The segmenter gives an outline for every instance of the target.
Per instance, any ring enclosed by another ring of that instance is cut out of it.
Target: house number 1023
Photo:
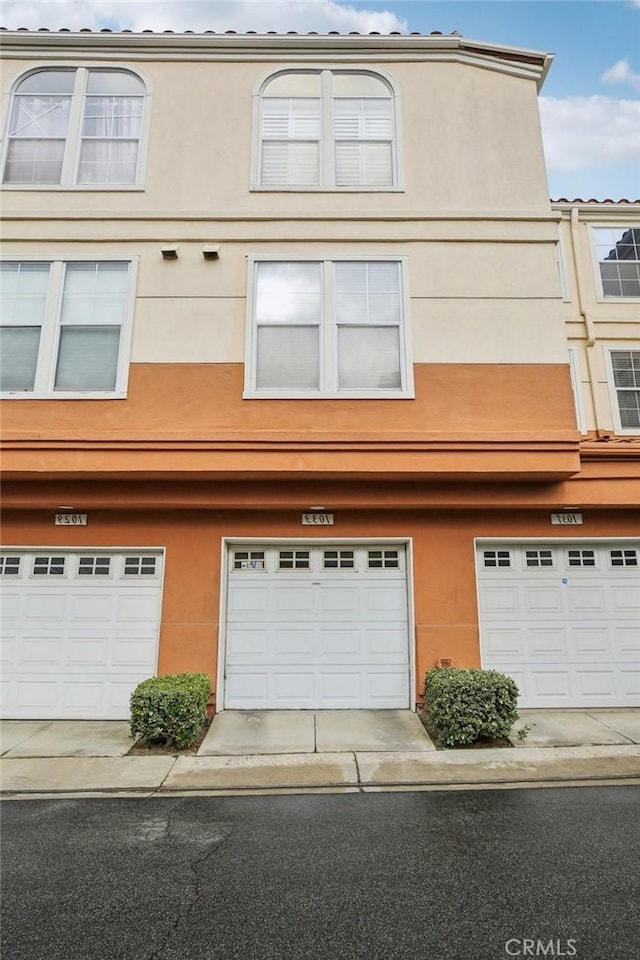
[[[306,513],[302,515],[302,525],[334,525],[334,515],[329,513]]]

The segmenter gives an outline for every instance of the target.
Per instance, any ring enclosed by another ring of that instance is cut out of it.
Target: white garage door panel
[[[224,706],[237,709],[282,708],[290,709],[388,707],[409,707],[409,654],[407,596],[404,547],[373,548],[360,545],[333,545],[329,543],[289,547],[285,545],[257,545],[246,548],[232,548],[228,584]],[[282,558],[297,567],[281,569]]]
[[[640,617],[640,591],[637,584],[626,586],[614,586],[612,589],[615,607],[621,615],[628,614],[629,617],[636,618]]]
[[[45,711],[51,711],[51,716],[82,719],[97,717],[102,717],[125,719],[129,717],[129,700],[132,688],[128,675],[119,680],[116,676],[105,681],[104,675],[100,673],[93,676],[85,675],[76,681],[68,677],[56,679],[33,679],[26,681],[7,681],[7,687],[13,687],[13,697],[31,717],[43,718],[48,715]],[[118,715],[114,717],[112,715],[116,710]],[[8,688],[7,695],[11,695]]]
[[[613,701],[618,695],[621,676],[620,668],[604,669],[602,665],[586,663],[580,666],[559,662],[551,668],[543,669],[535,665],[527,664],[521,671],[509,664],[497,665],[492,664],[490,668],[505,672],[516,680],[520,689],[522,702],[535,701],[536,706],[575,706],[574,700],[579,700],[582,706],[611,706]]]
[[[625,653],[634,654],[637,659],[640,660],[640,629],[637,625],[633,626],[616,626],[615,631],[616,643],[617,647],[620,651]]]
[[[610,620],[613,611],[617,619],[637,619],[640,615],[640,604],[637,599],[638,587],[615,588],[611,585],[597,585],[591,586],[570,584],[562,587],[539,585],[532,587],[525,582],[505,588],[498,588],[482,585],[480,610],[485,615],[499,614],[500,618],[510,613],[515,617],[527,616],[528,620],[548,619],[588,613],[590,619]]]
[[[326,664],[327,656],[342,663],[385,663],[392,662],[402,665],[407,665],[407,629],[394,624],[387,630],[365,626],[357,628],[346,628],[337,623],[328,625],[321,623],[312,629],[273,625],[261,631],[249,631],[230,628],[227,635],[227,665],[245,665],[248,659],[260,658],[261,663],[273,665],[291,663],[318,665]]]
[[[155,664],[157,653],[157,640],[150,637],[137,637],[128,632],[124,635],[119,636],[111,646],[110,664],[115,668],[120,668],[124,671],[133,669],[138,670],[146,669],[149,663]]]
[[[632,668],[622,670],[622,684],[623,692],[630,698],[634,698],[636,703],[640,703],[640,668]]]
[[[35,574],[37,558],[42,565],[55,551],[7,550],[3,551],[2,576],[3,650],[2,716],[14,718],[91,718],[128,719],[130,693],[139,681],[155,674],[162,588],[162,556],[156,551],[55,550],[56,566],[62,573]]]
[[[640,660],[640,628],[609,623],[580,626],[562,623],[545,625],[527,626],[511,621],[500,628],[486,627],[483,636],[483,650],[490,659],[508,660],[518,663],[529,660],[534,664],[542,657],[546,660],[560,660],[571,658],[579,662],[589,659],[591,654],[600,654],[608,659],[624,662],[629,660],[629,654]]]
[[[483,666],[512,675],[520,688],[520,706],[579,707],[640,706],[640,542],[574,543],[568,541],[547,544],[493,543],[478,546],[478,589]],[[624,563],[619,563],[623,549]]]
[[[311,670],[299,666],[291,665],[271,671],[253,671],[249,668],[237,668],[227,674],[225,698],[225,707],[236,709],[270,709],[276,704],[279,709],[311,709],[310,704],[321,709],[362,709],[364,703],[369,708],[396,708],[399,701],[406,707],[407,701],[407,669],[400,669],[395,674],[385,667],[379,674],[372,670],[353,670],[335,665],[331,667],[317,667]]]

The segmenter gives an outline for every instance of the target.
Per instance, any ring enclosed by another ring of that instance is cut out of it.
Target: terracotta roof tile
[[[590,198],[586,200],[580,197],[571,199],[562,197],[555,199],[551,199],[551,203],[587,204],[592,204],[596,205],[601,204],[640,204],[640,199],[633,200],[624,198],[621,198],[616,200],[609,198],[601,200]]]
[[[391,31],[387,34],[383,34],[379,31],[371,31],[367,33],[361,33],[357,31],[342,34],[338,31],[330,31],[325,34],[321,34],[317,31],[309,31],[305,34],[294,30],[281,33],[275,31],[267,31],[261,35],[290,36],[413,36],[462,36],[459,31],[453,31],[449,34],[445,34],[441,31],[435,30],[424,34],[419,31],[413,31],[407,34],[403,34],[399,31]],[[16,27],[15,31],[11,28],[0,26],[0,32],[30,32],[71,33],[76,32],[91,33],[130,34],[135,32],[129,29],[124,29],[117,31],[110,28],[102,28],[95,30],[86,27],[74,30],[64,27],[60,28],[56,31],[46,27],[41,27],[34,30],[26,27]],[[166,34],[180,34],[180,32],[168,29],[160,31],[154,31],[150,29],[143,29],[138,33],[159,35]],[[258,35],[258,31],[250,30],[240,32],[233,30],[226,30],[223,34],[240,36],[247,35]],[[201,35],[209,35],[217,33],[212,30],[204,30]],[[182,34],[196,34],[194,30],[184,30]]]

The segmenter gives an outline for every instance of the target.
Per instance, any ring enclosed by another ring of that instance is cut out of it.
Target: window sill
[[[59,184],[31,184],[3,183],[0,186],[1,191],[14,192],[24,192],[28,191],[41,192],[52,192],[57,193],[62,192],[97,193],[121,193],[144,192],[146,188],[142,185],[115,185],[71,184],[67,185]]]
[[[112,400],[127,399],[127,393],[120,391],[115,391],[107,393],[103,392],[66,392],[44,393],[37,393],[29,391],[11,392],[5,391],[0,393],[0,399],[5,400],[20,400],[24,401],[35,400],[41,401],[62,400]]]
[[[595,302],[602,303],[609,305],[616,303],[629,304],[627,303],[635,304],[640,303],[640,296],[612,296],[598,295]]]
[[[263,391],[257,392],[244,391],[243,400],[304,400],[308,401],[339,400],[343,401],[356,400],[415,400],[415,393],[407,390],[402,392],[392,391],[366,392],[362,391],[326,393],[317,392],[313,393],[274,391]]]
[[[405,193],[404,187],[398,186],[386,186],[382,187],[368,186],[350,186],[346,187],[324,186],[269,186],[253,185],[249,188],[251,192],[270,193],[317,193],[321,194],[334,193],[338,194],[351,193],[364,194],[374,193],[378,194],[383,193]]]

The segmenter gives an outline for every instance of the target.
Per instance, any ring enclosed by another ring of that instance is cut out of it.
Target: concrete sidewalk
[[[127,721],[6,721],[0,725],[2,793],[7,797],[125,795],[148,796],[154,795],[332,792],[523,786],[640,781],[640,710],[609,711],[522,711],[516,730],[526,723],[531,729],[524,744],[513,737],[514,748],[435,750],[415,714],[406,711],[344,712],[306,713],[302,721],[292,713],[230,712],[217,716],[197,755],[127,756],[132,745]]]
[[[227,756],[359,752],[424,752],[436,750],[416,713],[406,710],[364,710],[281,711],[277,710],[251,711],[229,710],[216,716],[204,741],[198,751],[198,756]]]

